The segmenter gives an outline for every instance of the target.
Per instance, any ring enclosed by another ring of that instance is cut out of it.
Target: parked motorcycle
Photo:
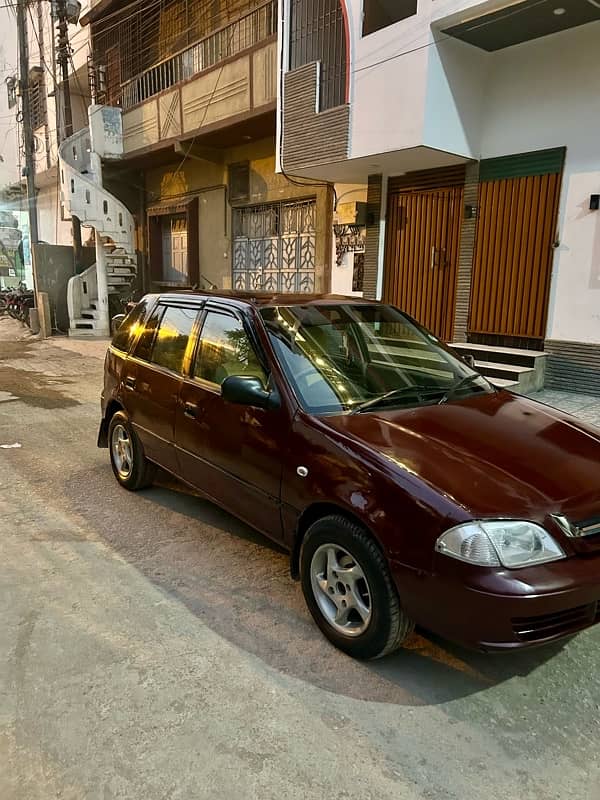
[[[29,309],[34,307],[35,303],[34,292],[28,289],[25,283],[21,281],[16,289],[10,290],[4,293],[4,299],[6,303],[6,310],[10,316],[28,325],[29,325]]]

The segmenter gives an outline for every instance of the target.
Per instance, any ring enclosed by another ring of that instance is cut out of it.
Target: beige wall
[[[224,164],[188,159],[179,170],[177,164],[146,172],[146,186],[149,205],[180,197],[195,195],[199,196],[199,246],[200,272],[204,279],[224,288],[231,288],[232,210],[226,199],[227,164],[250,160],[250,199],[247,205],[313,197],[317,197],[317,219],[316,242],[317,291],[329,291],[331,259],[331,222],[332,202],[330,189],[320,186],[299,186],[289,182],[283,175],[275,173],[275,145],[273,139],[266,139],[224,151]]]

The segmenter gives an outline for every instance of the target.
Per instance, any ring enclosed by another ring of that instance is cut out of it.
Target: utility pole
[[[57,0],[58,33],[57,60],[60,67],[60,73],[62,85],[62,92],[64,119],[64,138],[70,137],[73,133],[72,110],[69,77],[69,68],[70,48],[68,36],[67,5],[65,0]]]
[[[66,0],[57,0],[56,6],[58,23],[57,61],[60,68],[64,121],[64,139],[73,135],[73,125],[69,73],[70,46],[68,35],[68,17]],[[74,256],[77,267],[81,263],[82,247],[81,225],[78,217],[72,215],[72,229]]]
[[[29,59],[26,14],[26,0],[17,0],[17,25],[19,52],[19,76],[22,112],[22,122],[23,140],[25,155],[25,167],[29,220],[29,229],[34,287],[37,308],[37,272],[33,245],[37,244],[39,240],[35,183],[35,175],[33,133],[31,121],[29,82]]]

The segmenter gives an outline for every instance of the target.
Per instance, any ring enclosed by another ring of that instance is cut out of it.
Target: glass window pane
[[[184,357],[188,342],[197,313],[197,309],[188,309],[173,307],[167,307],[159,327],[152,353],[152,362],[176,372],[182,372]]]
[[[262,367],[240,321],[231,316],[210,311],[206,317],[202,332],[194,370],[194,376],[219,386],[227,377],[235,375],[245,375],[259,378],[266,387],[266,377]]]
[[[131,345],[143,324],[143,320],[147,311],[148,305],[147,301],[143,300],[130,311],[116,332],[112,340],[112,346],[124,352],[128,352]]]
[[[150,317],[147,321],[145,327],[140,336],[134,350],[134,355],[138,358],[149,361],[155,334],[165,307],[160,305],[155,308]]]
[[[365,36],[416,14],[417,12],[417,0],[364,0],[363,36]]]

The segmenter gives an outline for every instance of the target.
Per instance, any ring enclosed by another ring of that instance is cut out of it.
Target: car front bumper
[[[563,638],[600,622],[600,557],[575,557],[539,566],[515,570],[501,569],[486,569],[466,564],[440,554],[436,554],[433,574],[419,573],[397,562],[390,563],[403,607],[417,624],[453,641],[482,650],[506,650],[537,646]]]

